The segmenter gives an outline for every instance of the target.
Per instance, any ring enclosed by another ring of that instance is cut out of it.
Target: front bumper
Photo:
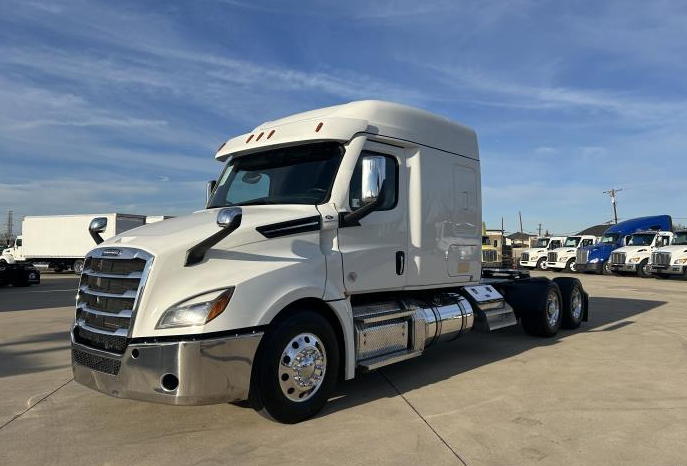
[[[598,274],[602,272],[603,264],[601,261],[596,263],[587,263],[583,264],[577,263],[575,267],[578,272],[585,273],[596,273]]]
[[[524,261],[522,260],[518,262],[521,267],[532,268],[536,268],[537,264],[537,260]]]
[[[683,265],[673,265],[669,266],[651,266],[650,270],[652,274],[673,275],[681,275],[685,274],[685,269],[687,266]]]
[[[129,344],[122,355],[96,349],[76,342],[72,332],[72,366],[74,378],[78,383],[111,396],[177,405],[202,405],[244,400],[248,397],[252,366],[263,332],[256,332],[211,339]],[[169,374],[177,378],[178,386],[172,390],[163,387],[162,378]]]
[[[610,265],[610,269],[615,272],[625,272],[636,273],[637,271],[637,264],[629,264],[625,263],[627,264],[612,264]]]
[[[559,269],[563,269],[566,267],[567,263],[568,262],[547,262],[547,266],[548,268]]]

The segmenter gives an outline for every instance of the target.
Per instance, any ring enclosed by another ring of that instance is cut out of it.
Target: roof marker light
[[[273,135],[275,132],[274,128],[273,130],[271,130],[267,137],[267,139],[270,139]]]
[[[246,143],[250,142],[254,136],[255,135],[251,134],[246,141]]]
[[[260,140],[264,134],[264,132],[261,132],[256,139],[256,142]]]
[[[323,125],[323,122],[319,122],[319,123],[316,128],[315,131],[318,132],[320,131]]]

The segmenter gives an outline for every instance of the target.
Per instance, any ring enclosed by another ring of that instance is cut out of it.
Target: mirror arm
[[[346,227],[351,226],[358,226],[360,220],[374,211],[381,203],[381,197],[378,197],[377,199],[369,203],[355,211],[348,213],[344,214],[342,218],[342,226]]]
[[[239,213],[233,217],[229,223],[224,226],[218,231],[209,237],[192,247],[187,252],[186,259],[184,265],[186,267],[196,265],[204,260],[206,252],[241,226],[242,214]]]

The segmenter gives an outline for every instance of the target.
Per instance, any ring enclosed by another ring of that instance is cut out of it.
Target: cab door
[[[341,221],[338,232],[339,248],[342,256],[344,275],[344,285],[347,292],[351,294],[402,288],[406,283],[406,265],[408,232],[407,199],[406,191],[407,179],[404,151],[399,147],[368,141],[360,154],[349,185],[347,212],[354,212],[365,205],[365,196],[363,178],[365,170],[364,165],[374,159],[384,162],[383,198],[377,208],[354,224],[348,225]]]

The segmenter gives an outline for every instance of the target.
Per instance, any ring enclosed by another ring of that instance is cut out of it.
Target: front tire
[[[260,347],[253,372],[250,391],[250,401],[255,410],[267,418],[284,423],[291,424],[303,421],[317,414],[326,403],[334,388],[338,377],[339,367],[339,348],[334,330],[325,318],[313,312],[304,311],[298,313],[279,323],[266,334]]]
[[[542,271],[546,271],[548,267],[546,261],[548,260],[544,257],[543,257],[539,259],[536,266],[537,269]]]
[[[610,260],[607,260],[603,262],[601,269],[601,274],[604,275],[609,275],[609,276],[614,274],[610,267]]]
[[[574,258],[572,258],[567,261],[567,262],[564,269],[565,272],[576,272],[576,259]]]
[[[641,261],[637,269],[637,276],[641,278],[648,278],[652,276],[648,270],[647,271],[648,259],[644,259],[646,260]]]

